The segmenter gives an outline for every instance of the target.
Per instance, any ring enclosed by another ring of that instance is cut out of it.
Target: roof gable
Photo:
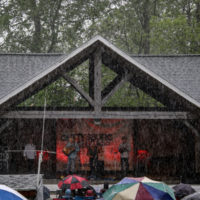
[[[0,87],[0,105],[13,98],[24,90],[28,88],[33,84],[47,76],[51,73],[58,69],[71,64],[74,58],[80,58],[80,62],[85,55],[89,56],[93,50],[92,48],[98,43],[105,47],[109,49],[120,57],[124,59],[143,72],[162,84],[182,97],[191,103],[200,108],[200,90],[198,86],[200,81],[195,70],[199,71],[200,60],[200,56],[196,56],[191,66],[195,66],[195,69],[189,70],[188,71],[187,66],[191,64],[189,58],[188,60],[184,57],[180,57],[177,61],[183,58],[184,60],[186,59],[187,61],[184,70],[180,70],[180,65],[176,65],[176,63],[173,63],[173,59],[169,60],[161,56],[157,59],[157,57],[150,57],[134,56],[132,57],[122,51],[100,36],[97,36],[92,39],[75,50],[68,55],[60,54],[6,54],[0,55],[1,62],[0,63],[1,78]],[[189,86],[192,80],[193,84],[189,87]],[[172,73],[174,69],[177,73]],[[191,87],[195,87],[192,91]],[[165,71],[164,68],[165,65]]]

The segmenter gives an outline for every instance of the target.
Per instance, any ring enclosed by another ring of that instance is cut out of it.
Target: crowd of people
[[[80,189],[73,190],[67,189],[63,190],[58,194],[58,198],[56,199],[60,199],[71,200],[77,200],[96,199],[101,199],[103,198],[103,194],[109,189],[109,185],[108,183],[104,183],[103,187],[97,192],[92,186],[88,186]]]

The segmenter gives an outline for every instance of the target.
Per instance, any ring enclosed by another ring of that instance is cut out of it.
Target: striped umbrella
[[[68,176],[64,178],[58,183],[58,187],[61,189],[70,189],[72,190],[79,189],[89,186],[89,185],[88,181],[84,178],[76,175],[68,175]]]
[[[9,187],[5,185],[0,185],[0,200],[27,200],[26,198],[16,191]]]
[[[152,180],[146,177],[135,178],[133,177],[126,177],[123,179],[118,183],[109,188],[103,195],[103,196],[105,200],[175,200],[175,197],[172,189],[168,186],[165,183]]]

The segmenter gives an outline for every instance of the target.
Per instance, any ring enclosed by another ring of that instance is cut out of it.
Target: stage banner
[[[131,151],[129,155],[129,165],[131,170],[133,166],[133,153],[132,124],[132,120],[112,119],[103,119],[99,120],[89,119],[59,119],[57,122],[57,145],[56,149],[57,161],[57,171],[63,171],[66,169],[67,161],[67,157],[62,151],[64,147],[67,143],[69,137],[73,136],[76,142],[78,143],[80,150],[78,154],[76,166],[76,170],[81,171],[89,171],[89,158],[87,154],[91,142],[95,141],[99,150],[99,154],[98,156],[99,160],[104,161],[104,170],[111,170],[113,171],[121,169],[120,164],[120,154],[118,148],[122,141],[121,139],[123,136],[127,136],[127,141],[131,146]]]

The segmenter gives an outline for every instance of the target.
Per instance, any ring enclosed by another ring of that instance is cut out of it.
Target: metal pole
[[[38,165],[37,180],[37,188],[39,188],[40,176],[41,166],[43,155],[43,148],[44,144],[43,146],[44,138],[45,123],[45,119],[46,105],[46,91],[45,89],[45,94],[44,109],[43,121],[42,134],[41,149],[40,153],[39,154]]]

